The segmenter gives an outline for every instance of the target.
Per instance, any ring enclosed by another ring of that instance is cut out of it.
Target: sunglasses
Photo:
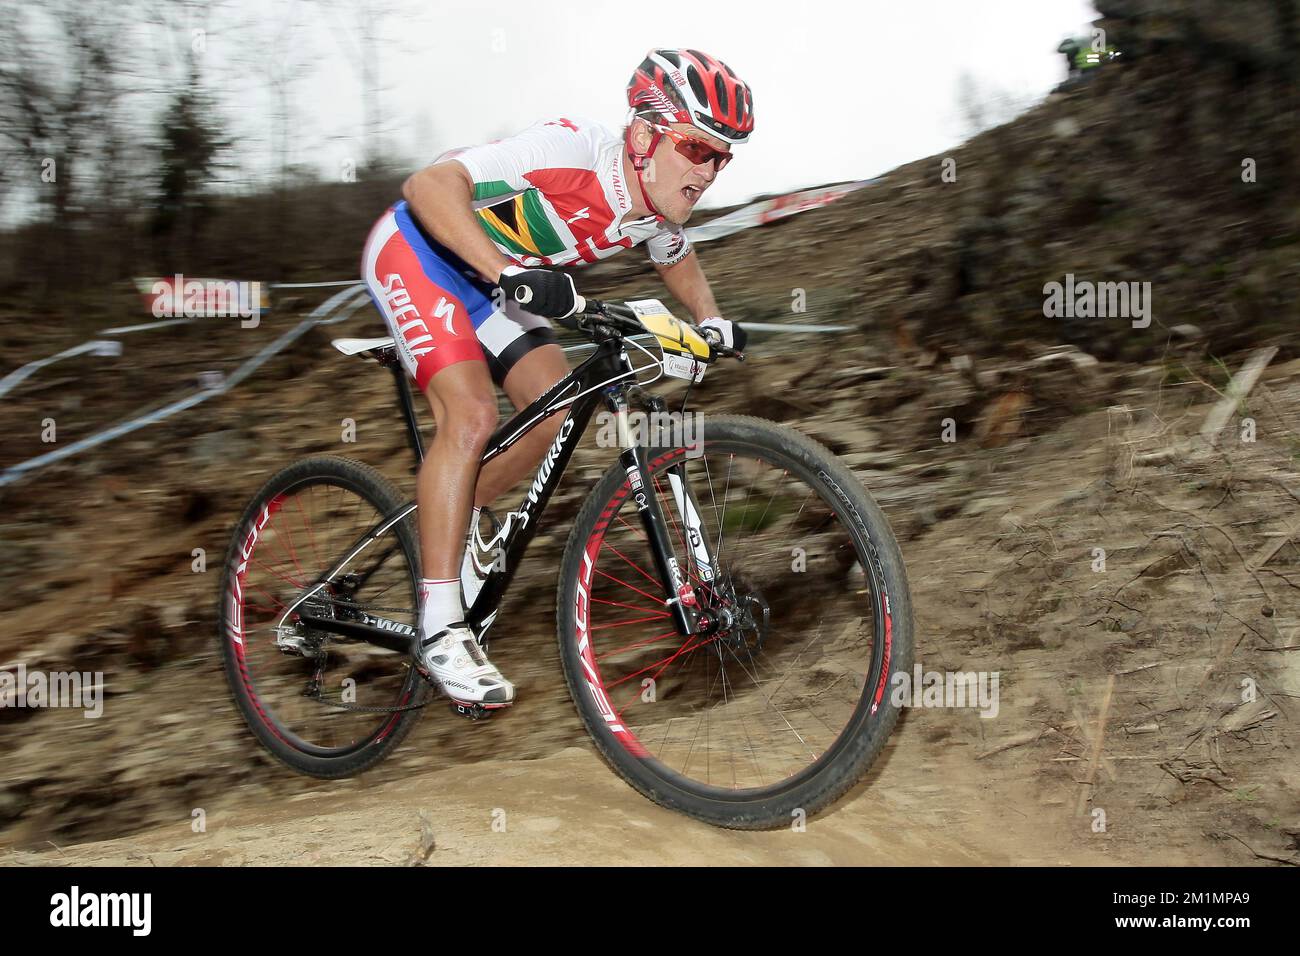
[[[662,133],[673,142],[675,150],[694,165],[705,164],[716,161],[716,169],[719,173],[732,159],[733,155],[730,151],[717,149],[708,143],[666,127],[656,125],[654,128]]]

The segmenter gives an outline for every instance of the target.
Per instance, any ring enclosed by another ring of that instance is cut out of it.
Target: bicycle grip
[[[586,309],[586,300],[580,295],[575,295],[575,303],[577,307],[574,312],[567,316],[555,318],[555,321],[564,328],[575,331],[581,328],[580,318]]]

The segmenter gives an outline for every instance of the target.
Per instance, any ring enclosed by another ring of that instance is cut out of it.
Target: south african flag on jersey
[[[502,196],[502,201],[476,209],[477,214],[485,230],[494,241],[517,254],[544,257],[556,256],[567,248],[567,243],[554,231],[536,187],[519,193],[503,181],[475,183],[474,200],[478,202]]]

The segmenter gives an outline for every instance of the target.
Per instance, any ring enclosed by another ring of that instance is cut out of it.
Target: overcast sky
[[[1066,74],[1057,46],[1064,36],[1085,31],[1096,12],[1086,0],[911,0],[904,2],[814,0],[617,3],[583,0],[437,0],[419,21],[393,24],[391,55],[383,61],[384,104],[393,148],[404,160],[426,159],[451,146],[482,142],[516,131],[538,118],[577,113],[619,128],[626,117],[625,82],[648,49],[659,46],[699,48],[726,61],[754,90],[756,131],[709,193],[710,205],[728,205],[758,194],[831,181],[866,178],[957,145],[969,131],[957,102],[960,77],[968,73],[990,97],[1025,105],[1041,100]],[[320,143],[336,164],[358,147],[348,138],[358,125],[357,83],[349,69],[331,69],[302,82],[300,97],[318,109],[322,133],[343,138]]]
[[[165,19],[141,26],[121,41],[131,52],[136,85],[130,122],[140,122],[140,144],[152,142],[166,99],[185,82],[192,28],[206,27],[206,47],[198,58],[205,85],[215,92],[220,124],[235,146],[229,177],[256,188],[274,169],[274,137],[287,136],[292,161],[334,178],[363,155],[361,81],[347,53],[357,9],[390,9],[371,21],[380,40],[380,80],[385,152],[399,168],[416,169],[450,147],[484,142],[514,133],[538,119],[575,113],[620,129],[626,117],[625,86],[631,73],[651,47],[695,47],[725,60],[753,89],[757,131],[709,191],[704,206],[730,205],[758,195],[835,181],[867,178],[959,144],[972,130],[959,102],[963,76],[973,81],[979,99],[1003,118],[1042,99],[1066,74],[1057,46],[1064,36],[1084,32],[1097,14],[1088,0],[856,0],[722,0],[646,3],[569,0],[232,0],[213,4],[196,1],[161,6]],[[271,91],[273,77],[290,75],[291,125],[280,123]],[[32,209],[31,191],[15,185],[1,211],[10,223]],[[73,55],[66,34],[48,56]]]

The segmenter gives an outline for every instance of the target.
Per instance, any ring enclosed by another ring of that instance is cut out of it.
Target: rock
[[[1066,139],[1071,139],[1075,137],[1080,133],[1081,129],[1079,122],[1072,116],[1065,116],[1055,121],[1052,125],[1052,133],[1059,138]]]

